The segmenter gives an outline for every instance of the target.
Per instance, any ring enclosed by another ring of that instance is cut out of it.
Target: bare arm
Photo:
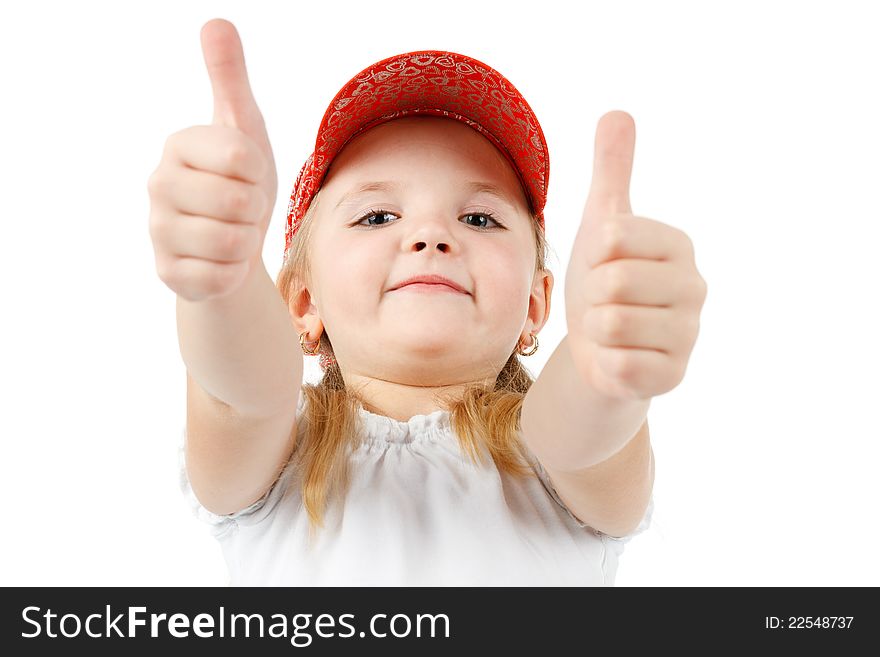
[[[304,363],[297,337],[287,307],[260,259],[241,287],[229,296],[193,302],[177,296],[177,325],[181,354],[190,376],[207,393],[241,413],[252,416],[268,416],[297,403]]]
[[[654,480],[654,464],[646,416],[649,400],[628,402],[606,399],[584,384],[574,365],[566,337],[561,342],[526,395],[521,420],[524,440],[545,469],[561,499],[582,522],[611,536],[622,536],[634,530],[646,511]]]
[[[296,430],[295,417],[302,379],[303,361],[296,334],[286,307],[276,287],[263,266],[254,268],[240,289],[226,297],[196,302],[178,298],[177,315],[180,350],[187,369],[187,425],[186,458],[188,475],[193,489],[202,504],[213,513],[227,514],[244,508],[261,497],[274,481],[291,453]]]

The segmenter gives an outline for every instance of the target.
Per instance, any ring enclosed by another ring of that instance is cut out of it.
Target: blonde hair
[[[348,450],[356,447],[357,437],[358,409],[366,405],[364,398],[355,390],[346,386],[339,366],[334,357],[317,385],[302,383],[302,391],[306,404],[302,418],[308,425],[302,445],[294,445],[293,453],[302,481],[302,499],[310,520],[310,531],[316,526],[323,527],[323,516],[328,499],[343,500],[348,486]],[[518,432],[522,405],[526,393],[534,381],[513,351],[498,375],[493,388],[473,383],[456,398],[437,396],[436,400],[450,411],[450,422],[462,449],[474,463],[483,462],[483,448],[487,450],[499,470],[521,477],[534,474],[528,463]],[[319,189],[292,240],[288,255],[275,283],[288,306],[292,294],[311,284],[310,242],[320,193]],[[549,247],[542,229],[532,215],[532,223],[536,248],[535,273],[546,270]],[[325,330],[320,337],[318,352],[332,355],[334,350]]]

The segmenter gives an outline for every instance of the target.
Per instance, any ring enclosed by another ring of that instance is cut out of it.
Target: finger
[[[174,175],[166,177],[159,181],[163,202],[169,207],[186,215],[199,215],[226,222],[239,222],[258,226],[263,221],[268,201],[258,185],[228,178],[209,172],[194,169],[181,165]]]
[[[256,140],[261,141],[266,132],[262,116],[253,96],[248,77],[241,41],[237,31],[233,24],[223,19],[214,19],[203,25],[200,36],[203,54],[213,91],[214,105],[213,124],[238,128]]]
[[[684,327],[680,326],[681,313],[672,309],[629,305],[603,305],[589,308],[583,318],[583,328],[587,336],[598,345],[605,347],[648,349],[669,353],[676,350],[687,341],[687,336],[682,335]]]
[[[258,183],[262,181],[267,172],[268,164],[266,157],[254,141],[236,129],[227,129],[222,126],[207,126],[195,125],[170,135],[166,149],[177,161],[192,168],[248,182]]]
[[[257,227],[248,224],[224,222],[200,216],[178,214],[168,218],[171,223],[160,229],[166,233],[162,236],[168,252],[177,257],[195,258],[220,263],[232,263],[248,261],[261,251],[262,233]]]
[[[663,307],[670,307],[680,302],[682,290],[688,286],[690,281],[684,269],[665,262],[636,259],[623,259],[607,263],[589,271],[581,285],[585,307],[606,304],[624,304]]]
[[[632,398],[644,399],[656,396],[674,388],[683,379],[683,368],[675,362],[675,357],[655,350],[598,347],[596,351],[596,362],[607,376],[620,383],[622,393],[629,392]]]
[[[247,262],[229,263],[219,263],[197,258],[173,258],[164,279],[170,281],[173,289],[180,295],[187,299],[196,300],[211,298],[228,290],[236,288],[246,277],[250,270],[250,266]]]
[[[590,267],[595,267],[603,263],[622,258],[640,258],[658,260],[678,260],[688,257],[692,250],[691,240],[683,231],[664,223],[649,218],[630,215],[604,215],[585,228],[590,231],[589,239],[583,240],[582,251],[586,264]]]
[[[612,214],[631,213],[629,190],[634,154],[635,136],[635,126],[633,118],[627,113],[622,111],[611,111],[602,116],[598,122],[595,139],[592,179],[585,210],[591,217]]]

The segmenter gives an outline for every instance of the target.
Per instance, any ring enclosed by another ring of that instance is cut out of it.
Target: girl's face
[[[550,272],[534,273],[536,249],[526,198],[511,165],[484,136],[458,121],[436,117],[406,117],[381,124],[354,138],[335,159],[322,186],[311,240],[312,278],[309,327],[323,326],[332,342],[335,356],[347,383],[365,377],[414,386],[443,386],[495,377],[517,345],[530,331],[538,331],[548,317],[552,278]],[[457,293],[444,288],[392,290],[402,280],[421,274],[438,274],[458,283],[468,293]]]

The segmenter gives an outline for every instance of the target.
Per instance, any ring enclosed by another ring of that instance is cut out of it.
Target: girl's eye
[[[371,210],[359,220],[357,221],[355,225],[363,225],[362,222],[366,220],[370,219],[374,217],[380,217],[393,216],[391,213],[383,210]],[[390,222],[384,222],[377,224],[367,224],[370,226],[376,226],[383,225]]]
[[[481,217],[485,219],[489,222],[493,222],[496,226],[501,227],[501,225],[494,217],[491,213],[487,212],[482,212],[478,213],[469,213],[463,216],[468,217]],[[487,228],[492,227],[485,224],[482,224],[476,227]]]
[[[385,219],[380,223],[373,223],[363,224],[363,222],[375,218],[395,217],[393,213],[379,209],[377,210],[371,210],[357,221],[354,225],[362,225],[366,227],[378,227],[391,222]],[[493,214],[487,211],[476,213],[466,213],[463,217],[482,217],[485,221],[480,224],[469,223],[469,225],[479,228],[493,228],[487,222],[492,222],[497,228],[503,228],[503,226],[499,221],[495,219]]]

